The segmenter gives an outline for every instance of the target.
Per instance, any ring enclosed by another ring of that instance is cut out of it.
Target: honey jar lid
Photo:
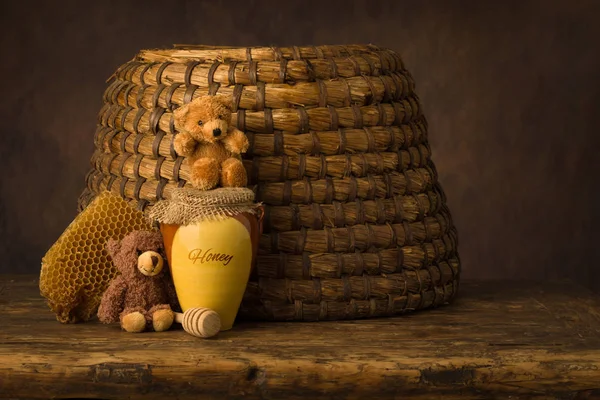
[[[157,202],[149,212],[149,217],[158,223],[185,225],[201,222],[207,220],[219,220],[243,213],[256,213],[261,204],[255,202],[255,193],[249,188],[218,188],[213,190],[205,191],[189,188],[177,188],[172,191],[170,198]]]

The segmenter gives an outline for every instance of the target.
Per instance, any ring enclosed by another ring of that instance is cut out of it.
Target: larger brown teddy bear
[[[108,288],[103,295],[98,312],[99,320],[103,323],[113,323],[120,322],[123,329],[129,332],[141,332],[145,330],[165,331],[170,328],[174,320],[174,311],[179,310],[176,292],[166,266],[163,254],[163,239],[159,232],[135,231],[124,237],[121,242],[110,238],[107,244],[108,253],[121,274],[112,280]]]
[[[197,98],[174,111],[174,120],[175,126],[179,131],[174,140],[174,149],[180,156],[185,156],[190,168],[191,182],[194,187],[201,190],[210,190],[219,185],[223,187],[245,187],[247,183],[247,177],[245,169],[241,161],[241,154],[247,151],[249,144],[248,140],[244,133],[230,125],[232,111],[230,98],[222,95],[212,96],[208,95]]]

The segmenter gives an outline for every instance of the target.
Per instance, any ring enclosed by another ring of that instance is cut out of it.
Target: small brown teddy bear
[[[147,231],[133,231],[119,241],[110,238],[107,244],[107,251],[121,274],[113,279],[103,295],[98,312],[99,321],[106,324],[120,322],[123,329],[129,332],[141,332],[145,330],[164,331],[170,328],[174,320],[174,311],[179,309],[176,292],[170,276],[166,274],[165,259],[162,254],[163,250],[163,241],[160,233]]]
[[[230,125],[232,111],[230,98],[222,95],[211,96],[207,95],[198,98],[174,110],[174,123],[180,133],[175,136],[174,143],[174,149],[179,155],[187,157],[187,161],[190,168],[192,186],[202,190],[210,190],[219,185],[223,187],[245,187],[247,183],[246,171],[242,163],[240,154],[245,153],[249,146],[249,141],[244,133]]]

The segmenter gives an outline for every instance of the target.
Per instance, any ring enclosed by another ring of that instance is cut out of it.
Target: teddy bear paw
[[[191,154],[193,153],[195,149],[197,144],[195,140],[194,139],[190,139],[185,141],[184,141],[182,145],[182,153],[185,154]]]
[[[233,140],[225,142],[225,149],[234,154],[241,154],[246,153],[249,147],[249,143],[245,135],[242,139],[238,140]]]
[[[172,326],[174,319],[174,313],[169,309],[162,309],[153,313],[152,317],[153,327],[156,332],[166,331]]]
[[[178,155],[187,156],[193,154],[195,150],[198,143],[191,135],[185,133],[181,133],[176,135],[174,141],[174,146],[175,150]]]
[[[137,311],[125,315],[122,319],[121,325],[124,330],[128,332],[135,333],[144,332],[146,325],[146,320],[144,315]]]

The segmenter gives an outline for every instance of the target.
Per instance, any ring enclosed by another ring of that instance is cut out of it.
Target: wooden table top
[[[121,331],[118,325],[106,326],[95,321],[65,326],[57,322],[39,294],[36,276],[0,276],[0,398],[119,398],[162,399],[177,398],[216,399],[231,398],[276,399],[416,398],[473,399],[508,398],[600,398],[600,298],[586,290],[566,283],[531,284],[508,282],[466,282],[461,285],[459,297],[452,305],[391,318],[354,321],[306,323],[239,323],[233,329],[208,340],[190,336],[178,327],[168,332],[132,334]]]

